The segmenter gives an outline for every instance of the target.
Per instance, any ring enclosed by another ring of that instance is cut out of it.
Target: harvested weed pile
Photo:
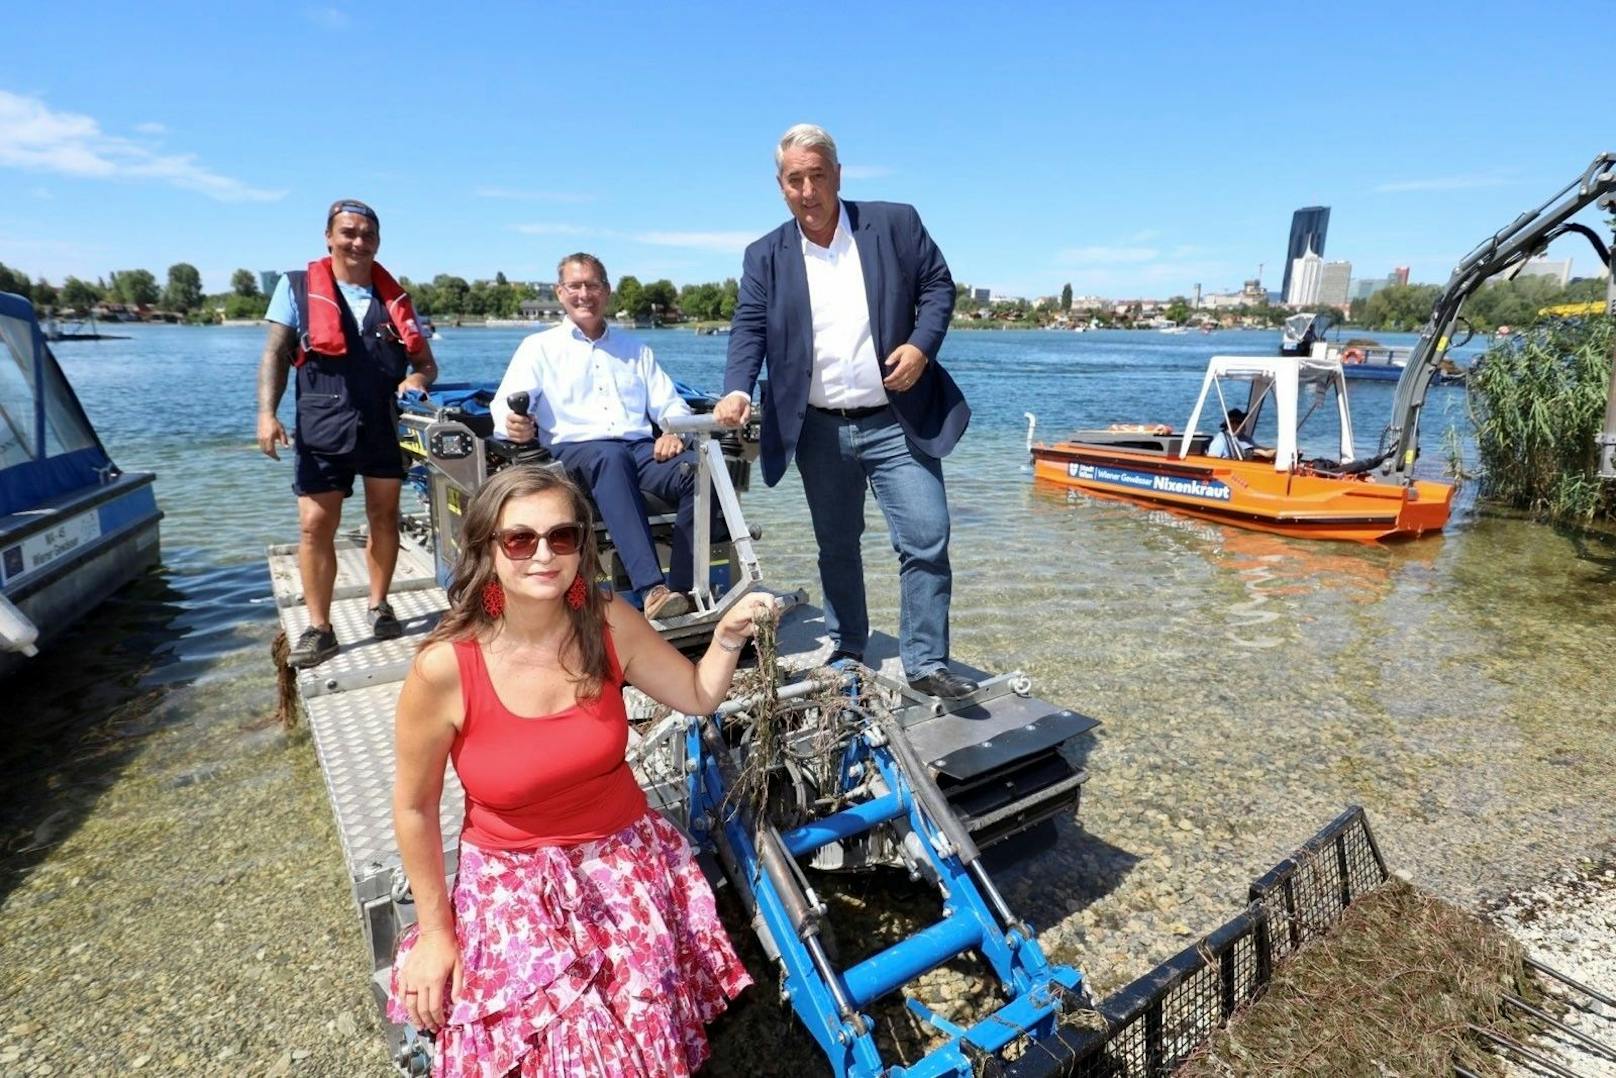
[[[1523,1041],[1531,1030],[1505,1018],[1501,998],[1507,992],[1531,1000],[1538,995],[1524,976],[1521,948],[1512,938],[1469,913],[1394,879],[1352,904],[1331,936],[1303,950],[1279,968],[1266,994],[1221,1031],[1178,1073],[1201,1078],[1212,1076],[1345,1075],[1450,1076],[1456,1063],[1477,1074],[1502,1075],[1502,1062],[1485,1051],[1471,1024]]]

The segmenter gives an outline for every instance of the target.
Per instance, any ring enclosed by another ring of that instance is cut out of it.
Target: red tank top
[[[451,747],[451,758],[466,794],[462,838],[483,849],[516,850],[568,845],[604,838],[628,826],[648,809],[646,800],[624,758],[629,731],[622,695],[622,674],[608,628],[605,637],[609,677],[598,698],[578,701],[569,709],[544,717],[525,717],[509,711],[496,694],[477,640],[455,641],[465,711],[463,724]]]

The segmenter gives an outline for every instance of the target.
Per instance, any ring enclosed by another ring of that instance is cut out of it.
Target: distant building
[[[1241,296],[1243,301],[1246,305],[1265,306],[1269,304],[1269,294],[1263,289],[1259,278],[1244,281]]]
[[[1351,263],[1346,261],[1330,261],[1323,264],[1320,280],[1317,303],[1338,307],[1347,306],[1351,274]]]
[[[1409,266],[1398,266],[1388,275],[1387,282],[1403,285],[1407,285],[1409,280]]]
[[[273,295],[279,280],[282,275],[280,271],[269,270],[258,272],[261,290],[265,296]]]
[[[1353,281],[1349,293],[1349,303],[1367,299],[1390,284],[1397,283],[1394,276],[1386,279],[1361,279]]]
[[[1309,252],[1321,257],[1324,253],[1330,211],[1329,207],[1314,206],[1298,209],[1293,215],[1287,251],[1286,266],[1281,292],[1287,303],[1291,303],[1292,285],[1296,262]]]
[[[1256,302],[1249,299],[1244,292],[1232,292],[1228,293],[1207,293],[1202,296],[1200,302],[1200,308],[1212,311],[1238,308]]]
[[[563,313],[562,305],[552,296],[521,300],[519,305],[520,315],[524,320],[537,321],[559,319]]]
[[[986,304],[991,302],[991,290],[986,288],[972,288],[968,291],[971,302],[978,304]]]
[[[986,301],[992,304],[999,304],[1003,303],[1018,304],[1026,302],[1024,298],[995,292],[990,292]]]
[[[1553,261],[1541,258],[1535,258],[1529,260],[1519,272],[1516,277],[1537,276],[1550,278],[1563,289],[1570,280],[1572,264],[1571,259]]]
[[[1287,268],[1286,278],[1289,284],[1283,301],[1289,306],[1298,307],[1317,304],[1322,280],[1324,262],[1317,252],[1309,248],[1302,256],[1295,259]]]

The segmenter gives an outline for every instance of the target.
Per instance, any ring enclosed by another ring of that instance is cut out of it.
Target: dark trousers
[[[694,452],[687,450],[664,462],[655,461],[652,438],[628,440],[608,439],[552,445],[552,452],[576,479],[590,491],[635,591],[642,596],[648,589],[664,582],[672,591],[690,591],[693,582]],[[671,565],[665,581],[660,567],[647,518],[642,489],[677,507],[671,550]]]

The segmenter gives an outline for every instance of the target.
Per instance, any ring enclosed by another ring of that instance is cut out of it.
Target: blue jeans
[[[949,611],[952,577],[948,554],[950,524],[941,461],[923,452],[910,441],[890,409],[859,419],[848,419],[808,408],[795,454],[816,537],[827,628],[834,648],[862,657],[868,639],[869,627],[860,547],[866,487],[872,490],[888,524],[891,541],[899,561],[900,600],[899,653],[907,677],[916,678],[946,667],[949,659]]]
[[[689,449],[662,463],[655,460],[651,438],[627,440],[613,439],[557,444],[550,448],[574,478],[589,490],[638,598],[656,585],[665,583],[672,591],[689,592],[693,578],[694,488],[694,455]],[[677,507],[670,554],[670,567],[665,581],[650,530],[642,489]]]

